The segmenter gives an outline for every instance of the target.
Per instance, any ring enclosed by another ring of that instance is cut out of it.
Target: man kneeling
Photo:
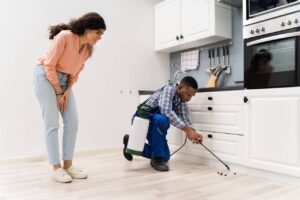
[[[192,77],[188,76],[182,79],[178,86],[167,85],[150,96],[144,104],[154,108],[149,116],[150,123],[147,135],[147,139],[148,143],[145,144],[142,156],[151,159],[150,163],[153,168],[158,171],[169,171],[168,162],[170,158],[170,152],[166,137],[170,124],[185,132],[189,140],[190,140],[194,143],[201,143],[203,139],[203,136],[195,131],[191,126],[192,122],[189,118],[188,109],[186,103],[196,94],[198,87],[196,80]],[[126,159],[130,161],[132,160],[132,155],[126,152],[126,148],[129,140],[129,135],[125,135],[123,138],[124,149],[123,150],[123,154]]]

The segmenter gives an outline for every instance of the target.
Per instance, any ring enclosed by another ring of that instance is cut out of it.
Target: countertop
[[[223,87],[209,88],[200,88],[196,91],[199,92],[209,92],[222,91],[239,90],[243,90],[244,88],[244,86],[242,85],[238,86],[227,86]],[[152,94],[156,91],[146,90],[139,90],[139,95],[147,95]]]
[[[210,88],[200,88],[196,91],[199,92],[210,92],[219,91],[223,91],[238,90],[244,90],[244,86],[243,85],[240,85],[236,86],[226,86],[222,87]]]

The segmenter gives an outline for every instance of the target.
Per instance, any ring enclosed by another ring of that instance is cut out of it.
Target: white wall
[[[70,18],[78,17],[89,11],[95,11],[101,14],[106,21],[107,29],[102,40],[97,45],[92,59],[88,61],[74,88],[80,120],[77,144],[77,150],[84,148],[114,147],[122,145],[122,135],[129,130],[130,118],[134,111],[138,101],[138,90],[153,90],[165,83],[169,76],[169,56],[165,54],[156,54],[153,50],[153,7],[156,2],[151,0],[58,0],[0,0],[0,22],[1,26],[0,37],[0,54],[1,58],[0,71],[0,159],[22,156],[39,155],[46,153],[40,107],[33,91],[33,70],[37,60],[45,51],[49,44],[47,27],[62,22],[68,22]]]

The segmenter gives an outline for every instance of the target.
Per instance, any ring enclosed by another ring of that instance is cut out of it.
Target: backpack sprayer
[[[142,155],[149,127],[150,121],[149,117],[151,113],[153,113],[155,108],[152,107],[145,104],[147,100],[146,101],[139,105],[135,116],[133,121],[131,134],[129,138],[128,144],[126,149],[126,153],[128,153],[139,156]]]

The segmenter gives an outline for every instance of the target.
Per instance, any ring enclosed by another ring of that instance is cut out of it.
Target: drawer
[[[201,133],[204,137],[203,144],[222,160],[238,164],[242,164],[243,162],[243,140],[244,136],[237,135],[233,135],[220,133],[216,133],[201,131]],[[193,144],[190,142],[188,142],[187,147],[187,151],[192,154],[195,155],[210,159],[215,159],[202,145],[198,144]]]
[[[244,107],[241,105],[189,105],[190,114],[193,123],[193,127],[198,130],[205,131],[216,132],[236,134],[244,135],[244,123],[243,119],[244,111],[243,113]]]
[[[243,90],[239,91],[230,91],[212,92],[196,93],[196,94],[191,100],[188,104],[188,105],[203,104],[243,104],[244,93]]]

